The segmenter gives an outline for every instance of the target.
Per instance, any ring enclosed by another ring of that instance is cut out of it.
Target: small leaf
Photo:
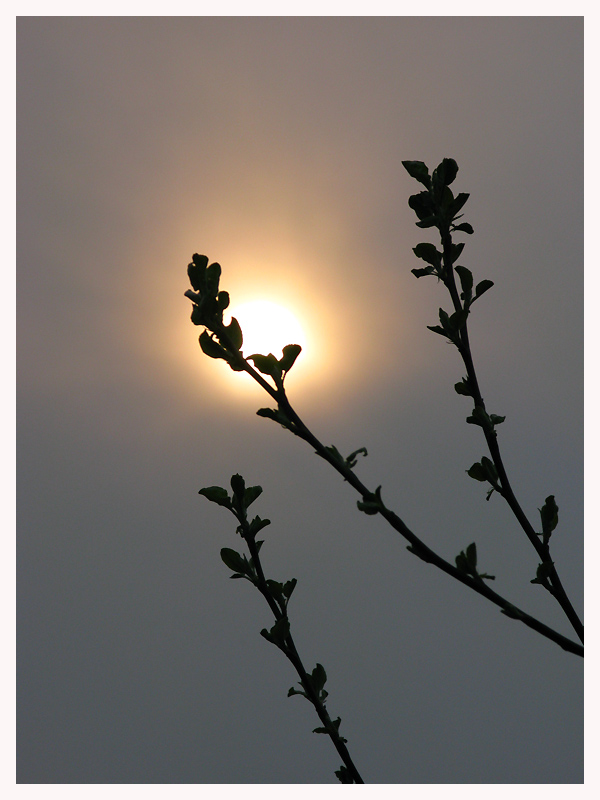
[[[338,716],[335,720],[331,720],[337,732],[339,737],[342,742],[347,743],[347,739],[343,737],[339,736],[339,729],[341,722],[341,717]]]
[[[379,486],[374,494],[369,494],[364,496],[362,502],[357,500],[357,506],[359,510],[368,515],[375,515],[381,511],[383,506],[380,494],[381,490],[381,486]]]
[[[432,227],[437,225],[438,220],[436,215],[432,215],[423,219],[416,223],[416,226],[424,229]]]
[[[465,308],[455,312],[449,317],[448,321],[451,328],[455,331],[461,330],[464,326],[467,320],[469,314],[469,310],[466,306]]]
[[[279,412],[275,409],[265,408],[261,408],[255,413],[259,416],[272,419],[279,422],[278,414]]]
[[[262,492],[262,487],[258,486],[250,487],[246,487],[244,479],[241,475],[237,474],[232,476],[231,481],[231,485],[233,492],[233,504],[240,518],[246,519],[246,511],[249,506]]]
[[[480,482],[486,482],[487,478],[485,470],[480,462],[475,462],[467,472],[470,477]]]
[[[357,501],[357,508],[364,513],[368,515],[375,515],[379,513],[380,509],[379,504],[374,503]]]
[[[458,172],[458,166],[455,160],[450,158],[444,158],[442,161],[434,171],[432,179],[435,185],[436,181],[441,186],[449,186],[455,179]]]
[[[547,561],[539,564],[536,571],[536,577],[530,581],[530,583],[542,585],[545,588],[551,592],[553,591],[549,578],[553,570],[554,565],[552,561]]]
[[[421,243],[412,249],[417,257],[423,260],[437,268],[441,267],[442,259],[442,255],[432,243]]]
[[[196,292],[202,291],[203,287],[203,273],[197,268],[195,264],[189,263],[187,271],[189,280],[192,287]]]
[[[221,276],[221,266],[217,261],[208,266],[205,273],[206,289],[207,294],[212,298],[216,298],[218,292],[220,276]]]
[[[469,574],[469,566],[465,554],[461,551],[455,558],[456,567],[461,573]]]
[[[231,503],[227,491],[223,488],[216,486],[202,488],[198,493],[206,497],[209,501],[214,502],[231,510]]]
[[[202,350],[206,355],[214,359],[218,359],[220,358],[229,361],[229,355],[225,349],[206,331],[203,331],[199,338],[199,342]]]
[[[262,494],[263,490],[261,486],[254,486],[246,488],[244,495],[244,505],[246,509]]]
[[[230,303],[230,298],[228,292],[224,291],[220,291],[217,297],[217,305],[220,312],[224,311],[228,307]]]
[[[357,461],[356,456],[361,455],[367,458],[368,454],[367,450],[364,446],[354,451],[346,457],[345,461],[348,466],[352,468],[356,465]]]
[[[262,519],[256,515],[249,525],[249,530],[250,536],[254,537],[262,529],[270,524],[270,520],[266,519]],[[258,541],[256,544],[258,545]]]
[[[348,742],[345,738],[340,736],[338,731],[341,720],[342,719],[338,717],[336,720],[332,720],[332,723],[336,730],[337,735],[336,739],[344,743]],[[328,728],[320,726],[312,730],[314,733],[318,733],[325,734],[332,736],[332,731]]]
[[[495,576],[490,575],[486,573],[478,573],[477,568],[477,552],[475,543],[471,543],[468,547],[457,556],[455,560],[457,568],[462,572],[480,580],[486,579],[491,580],[495,580]]]
[[[245,482],[243,476],[236,474],[232,476],[230,481],[231,487],[235,495],[240,496],[238,497],[243,498],[245,490]]]
[[[460,243],[454,244],[454,242],[451,246],[450,257],[452,263],[456,262],[460,256],[465,246],[464,242]]]
[[[285,583],[283,586],[282,591],[287,600],[289,600],[297,584],[297,579],[293,578]]]
[[[438,326],[426,326],[427,328],[433,332],[437,333],[447,338],[448,334],[442,327]]]
[[[192,255],[192,260],[195,265],[206,268],[209,260],[207,256],[203,255],[196,254]]]
[[[264,417],[272,419],[280,424],[284,427],[290,430],[293,430],[293,426],[291,422],[281,410],[277,409],[262,408],[256,411],[258,416]]]
[[[205,287],[205,272],[208,261],[208,257],[202,255],[194,254],[192,258],[192,262],[188,265],[188,276],[192,286],[195,291],[202,291]]]
[[[490,421],[493,426],[500,424],[505,421],[506,417],[504,416],[500,416],[495,414],[491,414],[489,417]]]
[[[420,192],[420,193],[410,196],[408,202],[410,208],[415,212],[421,223],[431,218],[435,221],[435,208],[432,197],[429,192]],[[423,227],[430,227],[428,225]]]
[[[428,169],[424,162],[418,161],[402,161],[402,164],[409,174],[412,177],[421,183],[427,188],[431,188],[431,180]]]
[[[422,219],[415,223],[417,227],[424,229],[430,228],[438,225],[438,219],[437,215],[433,214]]]
[[[493,281],[489,280],[484,280],[477,284],[475,294],[475,299],[477,299],[494,285]]]
[[[271,376],[281,371],[280,370],[278,361],[274,355],[270,353],[269,355],[254,354],[249,356],[248,358],[253,361],[256,367],[261,373]]]
[[[458,394],[473,397],[474,392],[467,377],[465,377],[459,382],[454,385],[455,390]]]
[[[539,564],[536,571],[536,577],[540,579],[548,579],[552,572],[554,566],[554,562],[550,561],[546,561]]]
[[[475,543],[471,543],[466,550],[466,556],[467,560],[472,567],[476,569],[477,563],[477,552]]]
[[[289,371],[295,362],[302,349],[300,345],[296,344],[290,344],[283,347],[282,351],[283,355],[282,359],[280,359],[279,364],[282,372],[289,372]]]
[[[235,317],[232,317],[229,325],[225,327],[225,329],[228,335],[232,345],[235,350],[239,350],[243,343],[243,336],[241,328],[238,321]]]
[[[453,220],[457,215],[466,203],[469,197],[469,193],[459,193],[454,199],[450,207],[449,212]],[[459,226],[455,226],[455,230],[459,230]],[[469,223],[462,223],[467,225]]]
[[[281,617],[268,632],[266,629],[260,631],[261,635],[269,641],[277,646],[281,649],[285,649],[285,639],[289,634],[290,626],[287,617]]]
[[[551,495],[546,498],[544,506],[539,511],[541,516],[542,528],[543,532],[549,539],[550,535],[554,530],[558,523],[558,507],[555,501],[555,495]]]
[[[485,410],[480,406],[475,406],[473,410],[471,415],[466,419],[467,423],[477,425],[485,429],[489,429],[491,426],[491,422],[490,418]]]
[[[284,606],[284,600],[282,592],[283,584],[279,582],[275,581],[271,579],[267,579],[266,584],[272,597],[275,599],[280,606]]]
[[[428,266],[428,267],[416,269],[412,269],[411,272],[418,278],[426,276],[435,274],[435,268],[432,266]]]
[[[454,230],[456,231],[460,231],[464,232],[468,234],[473,234],[474,230],[471,224],[464,222],[454,226]]]
[[[343,784],[353,784],[354,782],[350,772],[346,767],[342,765],[339,770],[335,770],[335,774],[339,782]]]
[[[294,695],[301,695],[308,699],[307,695],[306,695],[305,691],[294,689],[296,688],[292,687],[288,690],[288,695],[286,696],[290,697]]]
[[[220,555],[222,560],[226,566],[236,573],[244,575],[249,574],[249,565],[239,553],[232,549],[228,548],[221,548]]]
[[[491,460],[485,456],[483,456],[481,462],[483,468],[486,474],[487,479],[491,484],[495,485],[498,479],[497,471],[495,466]]]
[[[317,663],[310,676],[313,687],[316,692],[320,692],[324,687],[327,680],[326,672],[324,668],[321,664]]]
[[[470,299],[472,294],[473,280],[473,276],[470,270],[460,265],[455,267],[455,271],[458,273],[460,280],[463,294],[462,295],[463,299]]]

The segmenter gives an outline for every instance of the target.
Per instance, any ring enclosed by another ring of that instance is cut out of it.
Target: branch
[[[399,516],[385,506],[381,498],[381,486],[374,493],[361,482],[352,469],[352,459],[359,451],[344,459],[335,447],[324,446],[305,424],[293,408],[285,392],[284,379],[300,351],[299,345],[288,345],[281,360],[277,360],[274,355],[252,357],[258,370],[251,365],[240,349],[243,343],[243,335],[235,317],[228,327],[222,324],[222,309],[219,313],[219,298],[226,293],[220,292],[217,296],[218,280],[208,288],[210,269],[220,276],[220,266],[216,264],[208,265],[208,257],[195,255],[187,270],[194,289],[201,287],[197,295],[190,291],[185,294],[193,303],[192,322],[207,329],[200,336],[201,347],[208,357],[224,359],[234,371],[245,371],[262,387],[277,404],[277,409],[259,408],[258,415],[270,418],[309,444],[319,456],[329,463],[362,497],[357,504],[360,510],[370,515],[381,514],[395,530],[409,542],[409,551],[435,566],[500,607],[504,614],[525,624],[569,652],[583,656],[583,647],[560,634],[524,612],[492,590],[483,581],[491,577],[478,573],[474,565],[465,560],[462,552],[457,558],[456,567],[434,552],[412,532]],[[441,327],[434,330],[458,342],[458,332],[466,320],[455,315],[449,316],[440,310]],[[443,278],[445,270],[440,253],[439,263],[431,268],[437,272],[426,272]],[[419,245],[420,248],[428,247],[435,250],[434,245]],[[270,377],[274,385],[269,384],[263,375]],[[454,204],[460,202],[460,194]],[[498,491],[504,488],[496,485]],[[426,213],[431,208],[426,205]]]
[[[248,506],[263,492],[260,486],[246,488],[244,479],[238,474],[231,478],[232,496],[222,487],[206,487],[199,492],[209,500],[225,507],[235,516],[239,524],[237,530],[248,546],[250,559],[228,548],[221,549],[221,558],[228,567],[233,570],[232,578],[245,578],[255,586],[267,601],[275,619],[275,623],[270,630],[262,629],[261,635],[281,650],[295,668],[300,680],[300,689],[290,688],[287,696],[302,695],[313,705],[322,724],[313,732],[328,734],[343,762],[343,766],[335,773],[341,783],[364,783],[346,747],[347,740],[339,734],[341,719],[332,720],[326,708],[326,700],[328,693],[324,688],[327,678],[324,668],[320,663],[309,674],[305,668],[291,634],[287,606],[297,583],[295,579],[282,583],[265,578],[259,554],[263,541],[256,541],[256,534],[269,524],[269,520],[256,517],[249,523],[247,516]]]
[[[464,244],[453,244],[452,231],[473,234],[473,228],[467,223],[454,224],[469,195],[460,193],[455,199],[449,187],[459,170],[454,159],[444,159],[430,178],[427,167],[421,162],[402,162],[409,174],[423,184],[427,190],[411,197],[409,203],[419,218],[418,227],[435,227],[439,231],[442,247],[441,253],[431,243],[421,243],[414,248],[415,255],[430,264],[427,268],[413,271],[417,278],[432,274],[443,281],[451,296],[455,313],[449,315],[440,308],[440,326],[428,326],[431,330],[446,337],[458,348],[468,376],[455,386],[457,393],[473,397],[474,409],[467,422],[481,426],[492,460],[484,459],[469,470],[469,475],[478,480],[490,482],[491,488],[487,499],[496,490],[506,501],[541,560],[534,583],[540,583],[555,597],[582,642],[584,634],[583,626],[563,587],[550,554],[549,539],[558,519],[554,496],[549,496],[556,510],[554,525],[540,534],[536,533],[520,505],[511,486],[502,460],[495,428],[504,421],[504,417],[488,414],[480,389],[473,361],[468,334],[468,317],[472,304],[494,284],[487,279],[477,285],[473,295],[473,277],[470,270],[462,266],[454,266],[464,248]],[[459,276],[462,291],[460,295],[456,284],[455,273]],[[543,522],[545,513],[540,509]]]

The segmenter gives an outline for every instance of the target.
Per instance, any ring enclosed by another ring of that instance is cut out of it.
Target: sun
[[[289,344],[299,344],[305,351],[306,345],[306,337],[298,320],[290,310],[276,303],[265,300],[254,300],[231,308],[230,315],[236,318],[240,324],[243,335],[243,342],[242,349],[245,357],[258,353],[266,355],[272,353],[278,358],[282,358],[282,348]]]

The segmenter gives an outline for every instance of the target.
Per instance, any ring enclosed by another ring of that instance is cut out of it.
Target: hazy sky
[[[476,540],[481,567],[497,576],[494,589],[569,636],[570,627],[548,593],[529,582],[539,561],[502,500],[464,474],[487,451],[480,430],[465,423],[470,404],[452,389],[464,373],[457,351],[427,329],[450,300],[434,279],[415,280],[413,246],[432,237],[415,227],[407,197],[420,189],[400,165],[403,159],[459,162],[456,190],[471,193],[464,217],[475,226],[460,262],[496,285],[474,308],[469,322],[473,350],[488,411],[507,416],[498,437],[516,493],[535,526],[545,497],[555,493],[561,519],[553,539],[555,563],[578,610],[582,609],[583,501],[583,18],[386,18],[20,17],[17,24],[18,224],[18,781],[22,783],[335,783],[339,759],[328,738],[310,733],[319,721],[303,698],[285,696],[297,677],[281,653],[258,634],[271,620],[265,601],[247,582],[230,581],[219,548],[241,546],[232,517],[196,494],[203,485],[224,485],[236,471],[265,490],[252,509],[272,520],[261,555],[269,578],[299,580],[290,608],[292,630],[307,666],[321,661],[328,673],[329,711],[340,717],[355,763],[368,783],[579,783],[583,780],[582,663],[405,550],[405,542],[382,521],[357,513],[355,493],[301,441],[253,412],[269,400],[257,387],[201,354],[190,318],[186,266],[195,251],[220,262],[233,303],[261,297],[290,307],[306,329],[307,348],[289,379],[290,399],[318,437],[346,453],[366,445],[357,473],[432,547],[449,560]]]

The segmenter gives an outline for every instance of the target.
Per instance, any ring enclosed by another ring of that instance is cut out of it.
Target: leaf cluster
[[[232,490],[231,497],[225,489],[216,485],[200,489],[198,493],[215,503],[228,509],[236,516],[241,526],[247,523],[247,508],[261,495],[263,490],[261,486],[246,487],[244,478],[238,474],[231,476],[230,482]],[[261,529],[270,524],[269,519],[262,519],[256,516],[245,530],[238,526],[238,533],[254,538]]]
[[[476,544],[473,542],[467,547],[465,551],[462,551],[456,556],[455,561],[457,568],[462,572],[478,580],[495,580],[495,576],[484,573],[479,573],[477,569],[477,553]]]
[[[193,302],[191,320],[194,325],[206,327],[199,337],[200,345],[204,353],[212,359],[224,359],[235,372],[244,369],[240,349],[243,343],[243,335],[238,321],[234,316],[226,327],[223,323],[223,312],[229,306],[230,300],[228,292],[219,290],[221,267],[217,262],[210,264],[207,256],[194,254],[188,268],[188,276],[194,291],[189,290],[184,293]]]
[[[483,456],[480,462],[476,462],[467,470],[467,474],[472,478],[480,482],[488,482],[492,488],[487,492],[486,500],[489,500],[494,491],[502,492],[499,482],[497,469],[493,462],[488,457]]]
[[[458,173],[458,166],[454,160],[445,157],[430,177],[427,165],[419,161],[406,161],[402,162],[409,174],[424,186],[425,190],[409,197],[409,205],[418,217],[417,228],[438,228],[442,246],[441,251],[432,242],[421,242],[412,249],[416,256],[428,265],[413,269],[412,273],[418,278],[433,275],[449,289],[455,306],[451,313],[439,308],[439,324],[427,326],[429,330],[446,338],[462,352],[466,346],[466,325],[472,304],[494,285],[489,279],[479,282],[475,287],[472,272],[466,267],[456,263],[462,254],[465,244],[452,242],[452,233],[458,232],[473,234],[473,228],[469,223],[456,221],[464,215],[460,214],[470,195],[466,193],[460,193],[455,196],[450,188]],[[456,287],[456,275],[460,284],[460,296]]]
[[[430,177],[428,167],[422,161],[403,161],[402,164],[410,175],[425,186],[425,190],[410,197],[408,203],[416,214],[419,220],[416,224],[421,228],[435,227],[447,230],[459,230],[469,234],[473,234],[473,227],[468,223],[461,223],[456,226],[456,220],[462,217],[459,213],[469,198],[469,193],[460,193],[455,197],[450,187],[455,179],[458,172],[458,166],[455,160],[450,158],[444,158],[442,162],[437,166]]]
[[[381,491],[382,487],[378,486],[374,493],[364,493],[362,501],[357,501],[357,509],[370,516],[373,516],[379,513],[385,508],[381,496]]]
[[[295,362],[302,349],[300,345],[292,344],[284,346],[282,358],[278,360],[271,352],[267,355],[255,354],[245,358],[241,349],[243,344],[243,333],[237,319],[234,316],[226,327],[223,323],[223,313],[230,303],[229,292],[219,290],[221,267],[218,262],[210,263],[206,255],[194,254],[188,268],[188,277],[194,290],[187,290],[184,295],[193,302],[191,320],[194,325],[202,325],[206,329],[199,335],[199,343],[203,352],[210,358],[225,360],[233,371],[250,371],[247,359],[252,359],[259,372],[271,376],[278,390],[283,389],[283,381]]]
[[[282,389],[285,377],[292,367],[301,351],[301,346],[297,344],[287,344],[282,351],[282,358],[278,360],[271,352],[267,355],[255,354],[248,356],[248,359],[252,360],[256,368],[262,373],[271,377],[278,389]]]
[[[313,698],[317,698],[318,702],[324,707],[328,693],[324,687],[327,680],[327,675],[323,666],[318,662],[310,674],[307,672],[300,682],[301,689],[297,689],[292,686],[288,691],[288,697],[295,695],[301,695],[313,703]],[[338,717],[335,720],[327,719],[327,724],[314,729],[313,732],[330,735],[335,740],[345,743],[348,740],[340,736],[339,729],[342,718]]]
[[[291,687],[288,691],[288,697],[295,695],[301,695],[310,700],[310,695],[317,696],[320,701],[324,703],[329,693],[324,688],[327,678],[326,672],[324,668],[321,664],[317,663],[311,674],[307,674],[300,682],[301,690]]]

